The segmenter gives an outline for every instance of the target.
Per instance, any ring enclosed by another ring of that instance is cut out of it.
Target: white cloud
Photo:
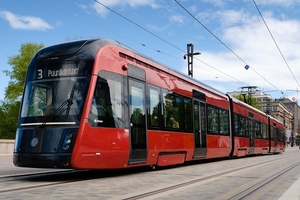
[[[106,17],[109,12],[109,10],[103,6],[104,5],[108,7],[110,8],[116,6],[129,6],[133,8],[140,6],[149,6],[153,8],[157,8],[159,7],[158,4],[155,3],[155,0],[97,0],[92,6],[100,16],[105,17]],[[103,5],[101,5],[102,3]]]
[[[222,91],[229,91],[236,90],[245,83],[249,85],[254,85],[266,90],[283,90],[299,88],[298,81],[300,84],[300,68],[298,67],[300,62],[300,20],[284,20],[275,18],[272,14],[266,15],[265,19],[274,38],[289,66],[287,66],[276,46],[265,25],[259,16],[252,16],[248,13],[227,11],[222,15],[222,21],[227,22],[227,26],[222,29],[222,34],[219,38],[243,60],[241,60],[225,47],[221,47],[219,52],[212,53],[207,51],[201,51],[202,55],[198,58],[224,72],[244,83],[236,83],[237,81],[211,68],[196,60],[194,60],[195,65],[202,66],[210,71],[210,75],[204,76],[196,67],[194,77],[207,81],[213,86]],[[243,61],[250,65],[250,70],[245,70]],[[289,69],[289,67],[297,80],[294,78]],[[236,16],[241,20],[235,20]],[[218,78],[216,81],[216,75]]]
[[[0,13],[0,17],[1,17],[9,22],[10,26],[14,29],[30,30],[34,30],[45,31],[45,30],[53,28],[52,26],[51,26],[46,22],[42,19],[37,17],[29,16],[23,16],[14,14],[8,11],[1,11]]]
[[[197,6],[193,5],[194,6],[190,6],[191,13],[192,11],[193,13],[197,11],[198,7],[197,9]]]
[[[260,1],[255,1],[257,5],[277,5],[281,6],[286,7],[294,6],[300,3],[300,1],[298,0],[258,0]]]
[[[230,26],[236,24],[242,23],[246,23],[252,20],[253,20],[249,14],[250,13],[246,13],[243,9],[239,10],[231,10],[219,11],[215,13],[221,21],[222,25],[225,26]]]
[[[203,2],[210,3],[217,7],[222,7],[226,4],[226,0],[224,3],[224,0],[203,0]]]
[[[89,7],[86,5],[85,4],[81,4],[77,3],[76,5],[81,9],[88,13],[89,13]]]
[[[147,25],[147,27],[151,30],[156,32],[160,32],[166,29],[165,28],[165,27],[155,25],[151,24],[153,25]]]
[[[242,9],[240,10],[233,10],[211,11],[202,12],[198,13],[196,17],[201,21],[205,21],[206,22],[205,24],[211,23],[212,20],[214,24],[215,23],[219,23],[220,22],[223,27],[233,26],[234,25],[246,23],[253,20],[254,19],[258,17],[252,17],[249,13],[245,12],[246,11]],[[265,13],[268,14],[270,13]]]
[[[184,16],[180,15],[174,15],[170,17],[170,20],[174,22],[181,23],[185,22],[184,21]]]

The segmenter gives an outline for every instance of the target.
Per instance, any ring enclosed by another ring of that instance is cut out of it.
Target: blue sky
[[[2,0],[0,6],[1,47],[0,56],[0,100],[4,100],[4,91],[10,79],[1,71],[11,69],[11,66],[7,64],[9,56],[17,55],[21,45],[28,42],[42,44],[46,46],[75,39],[102,37],[114,39],[174,69],[187,73],[187,61],[182,58],[189,43],[194,44],[194,51],[202,54],[194,57],[194,78],[199,80],[223,92],[239,91],[242,86],[257,86],[274,98],[285,97],[298,97],[297,92],[289,90],[300,90],[300,0],[160,0],[65,0],[28,0],[24,1],[10,0]],[[245,65],[250,65],[249,69],[245,70]]]

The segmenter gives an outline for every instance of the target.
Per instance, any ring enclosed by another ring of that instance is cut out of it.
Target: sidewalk
[[[283,194],[279,199],[280,200],[299,200],[300,198],[300,178]]]
[[[278,199],[280,200],[300,200],[300,176],[297,181]],[[293,150],[298,149],[300,154],[300,151],[299,146],[297,146],[291,147],[289,146],[285,148],[285,151]]]

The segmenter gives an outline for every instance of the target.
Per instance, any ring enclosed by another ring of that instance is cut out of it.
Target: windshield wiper
[[[46,116],[45,120],[43,121],[41,126],[44,126],[48,123],[46,122],[52,121],[54,120],[64,112],[67,110],[66,115],[65,121],[66,120],[67,120],[69,114],[70,108],[70,107],[73,103],[74,90],[76,85],[76,83],[75,83],[72,89],[70,96],[70,98],[64,101],[55,111],[50,113],[50,114]]]

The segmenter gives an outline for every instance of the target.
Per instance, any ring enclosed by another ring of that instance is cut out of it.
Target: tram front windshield
[[[88,87],[88,81],[86,77],[64,77],[60,78],[37,80],[26,83],[22,106],[21,115],[23,125],[26,125],[34,123],[41,124],[57,124],[65,122],[70,122],[73,124],[78,124],[83,110],[84,104],[86,98]]]

